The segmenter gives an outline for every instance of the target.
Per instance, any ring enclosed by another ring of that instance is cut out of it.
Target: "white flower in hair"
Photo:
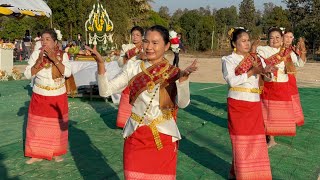
[[[56,32],[57,36],[57,40],[60,40],[58,41],[62,40],[62,36],[61,31],[56,29],[55,27],[54,30]]]
[[[279,27],[279,28],[282,32],[283,35],[285,31],[285,28],[283,27]]]
[[[247,32],[250,30],[243,28],[245,27],[235,27],[235,29],[241,29],[246,31]]]

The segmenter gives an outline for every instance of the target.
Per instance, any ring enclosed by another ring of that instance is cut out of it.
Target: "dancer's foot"
[[[65,159],[60,156],[56,156],[54,157],[53,157],[55,161],[56,162],[60,162],[65,161],[63,160]]]
[[[270,148],[278,144],[274,141],[269,141],[268,146],[268,148]]]
[[[35,158],[31,158],[24,163],[29,164],[33,164],[33,163],[42,161],[44,159]]]

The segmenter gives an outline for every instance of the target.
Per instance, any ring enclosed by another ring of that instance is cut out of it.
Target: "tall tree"
[[[272,9],[271,8],[269,9],[270,6],[266,6],[265,7],[264,13],[263,15],[261,24],[264,32],[266,33],[268,29],[269,28],[273,26],[289,28],[291,28],[291,23],[289,20],[289,15],[288,11],[285,10],[278,6],[272,6],[271,5]]]
[[[320,32],[320,20],[319,22],[320,16],[320,1],[318,0],[286,0],[287,7],[290,13],[289,18],[293,24],[293,29],[295,33],[296,37],[304,36],[307,40],[307,45],[313,49],[318,48],[319,45],[320,47],[320,34],[317,32]]]
[[[260,33],[256,25],[257,20],[256,19],[256,12],[253,0],[243,0],[240,5],[239,8],[239,22],[238,20],[239,26],[242,26],[252,31],[252,35],[254,36],[258,36]]]
[[[217,28],[216,26],[217,33],[221,34],[222,36],[225,35],[226,35],[226,33],[230,27],[234,27],[237,26],[238,22],[238,18],[237,9],[235,6],[233,6],[226,8],[222,8],[216,11],[214,15],[216,20],[216,22]]]
[[[161,6],[159,9],[158,13],[160,17],[168,20],[170,19],[169,8],[166,6]]]

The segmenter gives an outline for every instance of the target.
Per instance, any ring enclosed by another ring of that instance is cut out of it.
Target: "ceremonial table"
[[[92,99],[92,90],[94,85],[97,85],[97,63],[94,61],[85,61],[81,60],[83,61],[70,61],[72,74],[73,74],[75,81],[77,87],[84,86],[90,86],[90,99]],[[116,61],[112,61],[110,62],[106,62],[105,65],[108,76],[107,75],[108,80],[112,80],[115,76],[121,72],[121,69]],[[113,102],[113,103],[118,104],[120,99],[120,94],[115,94],[111,95]]]

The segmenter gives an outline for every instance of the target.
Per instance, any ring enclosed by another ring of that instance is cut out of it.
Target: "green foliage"
[[[242,0],[237,13],[237,6],[232,6],[211,11],[209,6],[192,10],[184,9],[178,9],[170,16],[168,7],[164,6],[159,9],[159,12],[152,11],[150,4],[153,0],[109,0],[100,2],[106,9],[114,25],[114,34],[113,39],[118,46],[129,41],[130,37],[129,31],[135,24],[146,28],[158,24],[182,33],[184,42],[191,50],[208,50],[213,46],[214,49],[218,47],[217,45],[226,40],[227,31],[232,27],[241,26],[249,29],[253,39],[264,34],[270,26],[292,27],[296,37],[306,37],[308,45],[314,46],[320,42],[320,12],[320,0],[286,0],[287,8],[278,7],[271,3],[264,3],[264,12],[256,11],[253,0]],[[46,0],[53,13],[52,20],[52,26],[61,30],[64,39],[75,39],[78,32],[85,36],[85,23],[93,6],[98,0]],[[17,19],[4,16],[0,16],[0,21],[1,25],[0,32],[0,37],[12,40],[15,38],[23,38],[25,30],[29,29],[33,37],[44,29],[50,27],[51,22],[50,18],[43,18],[25,17]]]
[[[319,22],[320,16],[320,1],[318,0],[287,0],[286,2],[289,13],[289,19],[292,23],[292,26],[296,37],[305,37],[307,41],[307,44],[309,47],[314,49],[319,47],[320,45],[320,20]]]
[[[35,37],[37,32],[43,29],[48,23],[47,19],[42,17],[34,18],[36,17],[30,17],[26,16],[18,19],[14,17],[1,16],[0,19],[1,26],[0,33],[0,37],[2,37],[11,41],[12,41],[17,38],[17,39],[21,39],[24,37],[25,33],[26,30],[30,30],[31,36]]]
[[[189,47],[190,49],[203,51],[211,48],[211,36],[214,29],[215,21],[214,22],[214,17],[209,15],[201,15],[198,10],[192,10],[185,13],[181,16],[179,20],[181,28],[183,29],[185,36],[187,39],[187,43],[186,43]]]
[[[149,13],[149,17],[147,21],[148,23],[146,27],[149,27],[155,25],[161,25],[165,27],[169,28],[169,20],[161,17],[160,16],[157,12],[153,11],[150,11]]]
[[[254,2],[253,0],[243,0],[240,5],[239,8],[239,20],[238,22],[239,26],[245,27],[246,28],[251,31],[251,35],[253,38],[257,38],[261,33],[261,27],[258,27],[258,20],[257,13],[255,9]]]
[[[270,8],[269,10],[267,5],[265,5],[265,11],[262,20],[262,27],[264,32],[267,33],[268,28],[273,26],[289,28],[291,27],[291,22],[290,24],[288,12],[281,7],[275,6],[271,9]]]
[[[216,11],[214,15],[216,20],[216,29],[218,34],[226,34],[226,31],[232,27],[233,27],[237,26],[238,20],[237,8],[234,6],[232,6],[228,8],[222,8]]]

